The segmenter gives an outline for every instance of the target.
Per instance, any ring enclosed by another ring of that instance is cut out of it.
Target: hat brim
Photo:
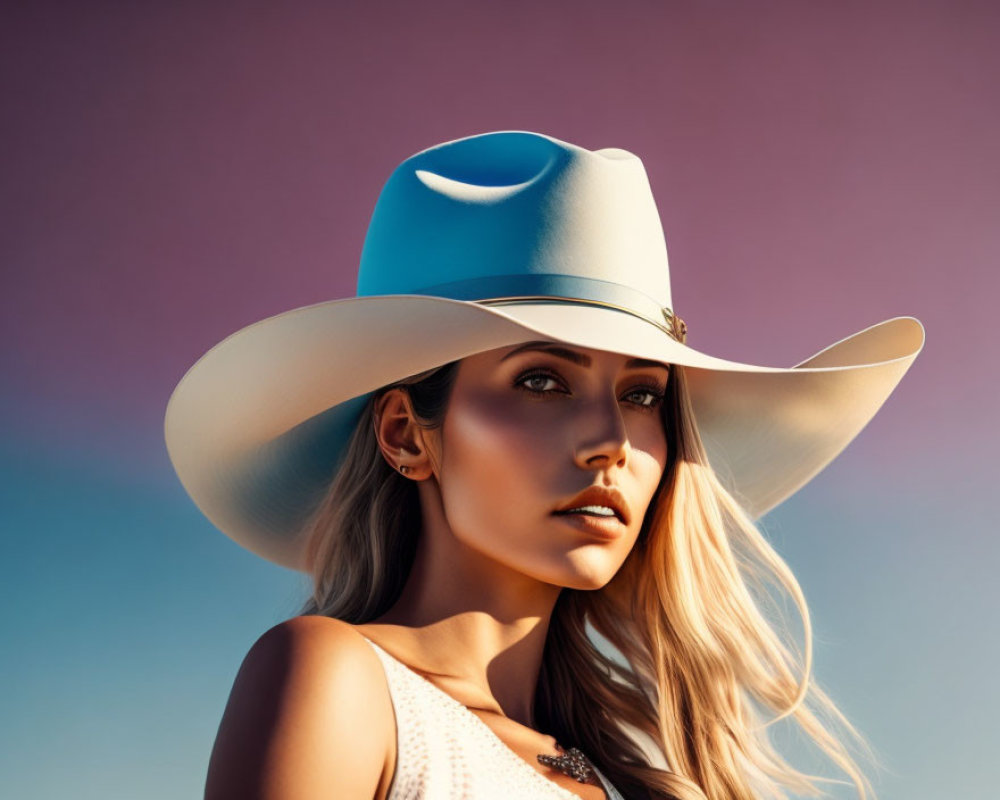
[[[535,339],[552,340],[686,366],[695,415],[714,471],[754,518],[762,515],[799,489],[841,452],[877,412],[922,349],[925,330],[914,317],[896,317],[859,331],[790,368],[758,366],[717,358],[674,340],[659,328],[630,314],[601,306],[538,302],[493,306],[424,295],[386,295],[329,301],[288,311],[243,328],[212,348],[183,376],[166,407],[165,434],[168,453],[181,482],[199,508],[225,534],[257,554],[290,568],[303,569],[302,528],[333,476],[344,445],[370,392],[403,378],[479,352]]]

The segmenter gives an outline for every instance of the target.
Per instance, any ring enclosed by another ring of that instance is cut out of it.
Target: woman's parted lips
[[[627,502],[621,491],[614,487],[591,486],[554,511],[553,514],[562,514],[586,506],[604,506],[610,508],[621,522],[627,525],[631,517]]]

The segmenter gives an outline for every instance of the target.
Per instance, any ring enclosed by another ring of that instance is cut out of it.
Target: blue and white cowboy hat
[[[361,257],[356,296],[290,310],[239,330],[211,349],[183,377],[170,398],[164,423],[168,452],[182,484],[206,516],[229,537],[268,560],[303,569],[303,527],[333,476],[348,438],[371,391],[477,352],[542,338],[687,366],[693,406],[712,467],[752,516],[758,517],[797,491],[845,448],[884,403],[924,345],[923,327],[914,317],[895,317],[854,334],[787,369],[724,361],[686,345],[683,324],[673,311],[667,253],[660,221],[642,161],[630,152],[612,148],[592,151],[537,133],[502,130],[439,144],[409,157],[392,173],[376,204]]]

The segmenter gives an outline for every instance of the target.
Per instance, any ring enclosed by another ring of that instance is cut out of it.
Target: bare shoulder
[[[304,675],[320,678],[325,682],[329,681],[331,669],[335,670],[335,678],[347,676],[377,688],[384,686],[381,665],[374,651],[354,626],[340,620],[319,616],[299,616],[278,624],[263,634],[251,648],[241,669],[256,668],[293,667]]]
[[[393,758],[394,720],[382,666],[373,649],[352,625],[325,617],[305,616],[286,621],[265,632],[250,649],[238,673],[213,750],[206,788],[206,800],[241,797],[274,800],[289,798],[336,797],[369,799],[383,794]]]

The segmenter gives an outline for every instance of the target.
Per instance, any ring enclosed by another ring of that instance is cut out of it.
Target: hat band
[[[653,325],[681,343],[686,340],[687,325],[668,307],[663,306],[646,294],[629,286],[597,279],[562,274],[536,273],[491,276],[444,283],[409,291],[413,294],[432,295],[459,300],[472,301],[487,305],[539,302],[567,302],[601,306],[633,315]]]

